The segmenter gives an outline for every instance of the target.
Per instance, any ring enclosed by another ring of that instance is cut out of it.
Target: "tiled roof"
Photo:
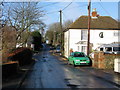
[[[94,29],[118,29],[118,22],[111,17],[109,16],[99,16],[96,18],[91,18],[91,27],[89,28]],[[88,16],[82,16],[80,17],[73,23],[69,26],[69,29],[87,29],[88,27]]]

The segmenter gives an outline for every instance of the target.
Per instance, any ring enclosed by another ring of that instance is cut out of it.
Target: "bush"
[[[38,32],[40,31],[33,31],[31,34],[31,35],[33,38],[33,42],[32,42],[34,45],[34,50],[36,51],[40,51],[40,49],[42,42],[42,38],[40,33]]]
[[[28,48],[18,48],[14,50],[9,54],[9,58],[13,61],[18,61],[20,66],[27,65],[31,63],[32,61],[32,55],[33,55],[31,50]]]

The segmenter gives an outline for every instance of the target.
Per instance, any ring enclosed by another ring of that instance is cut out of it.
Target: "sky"
[[[45,16],[41,18],[46,25],[49,26],[47,25],[57,22],[61,21],[60,20],[60,12],[58,11],[62,10],[62,21],[63,23],[68,20],[70,20],[74,21],[80,17],[80,16],[84,15],[88,15],[88,11],[87,8],[88,4],[88,0],[30,0],[31,1],[37,2],[37,1],[39,2],[38,6],[43,8],[40,9],[44,10]],[[119,16],[118,18],[118,1],[120,0],[91,0],[91,13],[92,11],[95,7],[100,16],[110,16],[114,19],[118,20]],[[29,0],[4,0],[4,2],[20,2],[25,1],[23,2],[29,1]]]
[[[62,19],[63,23],[68,20],[72,20],[74,21],[80,17],[80,16],[84,15],[88,15],[88,9],[87,11],[88,2],[77,2],[74,0],[70,2],[39,2],[39,5],[44,7],[42,8],[45,12],[45,16],[42,18],[44,22],[48,25],[53,23],[55,22],[59,22],[60,16],[60,12],[58,11],[62,10]],[[110,16],[114,19],[118,20],[119,16],[118,18],[118,2],[105,2],[102,1],[98,2],[92,2],[91,5],[91,13],[92,11],[95,7],[97,11],[100,16]],[[65,8],[66,7],[68,8]]]

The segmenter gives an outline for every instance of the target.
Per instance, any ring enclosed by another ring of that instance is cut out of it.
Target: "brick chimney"
[[[94,8],[92,12],[92,18],[97,18],[99,15],[96,10],[96,8]]]

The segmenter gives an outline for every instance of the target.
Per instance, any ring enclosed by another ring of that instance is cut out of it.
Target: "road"
[[[71,65],[67,65],[67,62],[63,62],[61,59],[56,56],[52,55],[49,51],[49,50],[48,46],[45,46],[45,47],[42,52],[41,52],[37,55],[34,57],[37,59],[36,62],[33,67],[29,72],[28,75],[22,84],[21,88],[117,88],[116,86],[95,76],[89,73],[84,70],[83,71],[84,67],[74,67]],[[92,68],[87,66],[86,66],[88,68]]]

